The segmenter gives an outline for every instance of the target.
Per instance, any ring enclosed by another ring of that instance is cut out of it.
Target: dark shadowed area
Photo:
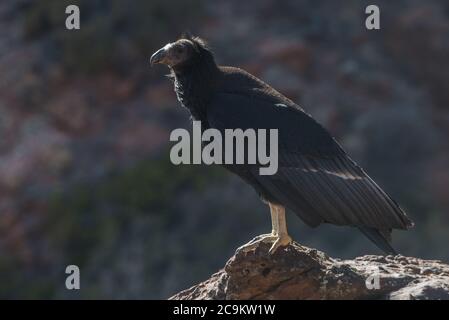
[[[191,128],[188,112],[178,106],[172,83],[164,76],[169,71],[161,66],[150,69],[149,58],[154,51],[187,30],[208,40],[220,64],[238,66],[256,75],[299,104],[327,128],[372,178],[402,206],[417,226],[408,232],[393,232],[394,247],[404,255],[449,261],[449,3],[444,0],[420,1],[416,0],[374,1],[381,8],[381,31],[368,31],[365,27],[367,1],[296,0],[278,1],[135,0],[63,0],[2,0],[0,4],[0,298],[79,299],[166,298],[206,278],[223,265],[237,247],[258,234],[270,231],[269,211],[250,187],[221,168],[213,166],[173,166],[169,159],[169,133],[176,128]],[[296,242],[325,251],[331,256],[344,258],[381,253],[355,229],[324,226],[314,229],[307,228],[292,214],[288,214],[289,230]],[[81,290],[71,292],[65,288],[65,267],[73,263],[81,268]],[[69,4],[78,4],[81,12],[81,30],[70,31],[65,28],[65,7]]]

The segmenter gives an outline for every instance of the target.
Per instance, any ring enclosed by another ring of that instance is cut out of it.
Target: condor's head
[[[174,71],[188,70],[191,67],[216,67],[213,55],[211,51],[205,42],[205,41],[197,37],[187,36],[182,36],[181,38],[174,42],[166,44],[165,46],[158,50],[151,56],[150,61],[151,65],[158,64],[164,64]]]

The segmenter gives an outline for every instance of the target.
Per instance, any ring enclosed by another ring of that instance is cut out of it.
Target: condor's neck
[[[219,75],[219,69],[215,63],[211,62],[212,63],[202,63],[194,64],[173,70],[175,78],[175,91],[181,104],[189,110],[194,120],[206,122],[207,112],[207,107],[214,92]]]

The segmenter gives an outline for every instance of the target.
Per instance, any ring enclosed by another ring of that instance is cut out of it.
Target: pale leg
[[[276,239],[269,251],[270,254],[272,254],[279,248],[284,246],[288,246],[292,241],[292,239],[288,234],[285,213],[285,208],[282,206],[274,206],[277,213],[276,215],[277,219],[276,226],[277,224],[277,230]]]
[[[259,242],[268,242],[273,244],[270,250],[270,253],[274,253],[279,247],[288,245],[292,241],[287,232],[286,222],[285,217],[285,208],[282,206],[269,203],[271,217],[272,227],[272,232],[269,234],[264,234],[256,237],[252,240],[246,244],[238,248],[237,251],[243,250],[244,251],[249,251],[256,247]]]

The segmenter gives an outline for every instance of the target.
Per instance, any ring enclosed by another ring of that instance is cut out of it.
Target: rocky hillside
[[[394,256],[377,256],[371,255],[359,257],[353,260],[343,260],[331,258],[322,252],[294,243],[285,248],[279,250],[272,255],[268,254],[269,244],[262,243],[250,251],[237,251],[235,255],[229,259],[224,268],[213,275],[207,280],[177,294],[169,298],[174,300],[211,299],[275,299],[279,300],[290,299],[377,299],[400,300],[417,300],[440,299],[449,300],[449,265],[433,260],[424,260],[400,255]]]

